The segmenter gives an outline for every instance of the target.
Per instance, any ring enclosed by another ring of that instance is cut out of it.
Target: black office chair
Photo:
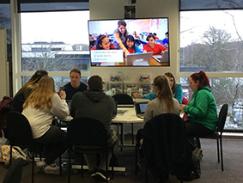
[[[117,105],[134,105],[134,103],[132,97],[127,94],[115,94],[113,97],[113,98]]]
[[[10,165],[12,162],[12,147],[14,146],[18,146],[23,149],[28,148],[29,150],[33,150],[33,141],[31,128],[28,121],[25,117],[25,116],[20,113],[16,112],[10,112],[7,116],[7,137],[10,142]],[[32,152],[32,183],[34,182],[34,155]]]
[[[34,173],[35,159],[34,159],[37,154],[42,155],[44,147],[44,145],[40,143],[34,142],[33,138],[32,133],[31,127],[26,117],[20,113],[16,112],[12,111],[14,112],[9,112],[7,116],[7,137],[10,142],[10,165],[12,162],[12,147],[14,146],[18,146],[23,149],[27,148],[30,153],[31,151],[32,167],[32,183],[34,182]],[[61,166],[62,162],[61,157],[59,157],[60,169],[60,176],[62,173],[62,168]]]
[[[199,138],[203,138],[216,139],[217,145],[217,151],[218,163],[222,162],[221,163],[221,170],[224,171],[223,158],[223,152],[222,137],[222,133],[223,133],[226,120],[228,112],[228,104],[223,104],[223,105],[220,110],[218,118],[217,126],[216,127],[216,131],[212,134],[206,136],[198,137],[197,138],[197,143],[200,147],[200,142]]]
[[[190,175],[192,168],[192,163],[191,154],[188,142],[186,136],[184,123],[178,115],[174,114],[166,113],[153,118],[145,124],[144,129],[144,135],[142,149],[143,149],[145,168],[150,171],[145,171],[145,181],[148,182],[148,172],[150,172],[152,176],[160,179],[160,182],[164,182],[168,179],[170,174],[174,175],[182,182],[185,177]]]
[[[68,139],[69,145],[68,151],[69,156],[68,169],[68,183],[70,183],[71,175],[71,155],[72,149],[73,147],[77,148],[79,153],[82,154],[94,154],[98,155],[102,153],[106,154],[106,172],[108,172],[108,157],[110,152],[111,152],[113,156],[113,148],[114,144],[109,144],[108,141],[109,136],[108,138],[107,132],[103,124],[99,121],[94,119],[88,118],[76,118],[71,121],[68,127],[67,132]],[[112,167],[112,174],[113,172],[113,165]],[[83,163],[81,167],[83,168]],[[107,177],[107,181],[108,183],[108,179]]]

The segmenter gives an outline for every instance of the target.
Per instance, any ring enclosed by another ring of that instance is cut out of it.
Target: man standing
[[[77,92],[79,91],[82,92],[86,90],[87,90],[87,85],[80,81],[81,77],[81,73],[79,69],[78,69],[75,68],[70,71],[70,82],[63,86],[63,89],[66,93],[66,100],[71,100],[73,95]]]

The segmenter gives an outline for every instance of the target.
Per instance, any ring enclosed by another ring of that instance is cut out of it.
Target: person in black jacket
[[[192,166],[191,150],[190,149],[186,137],[184,123],[178,115],[170,113],[166,113],[155,117],[150,120],[145,124],[144,129],[144,133],[143,148],[145,163],[148,169],[154,176],[158,178],[160,182],[164,182],[169,178],[169,174],[175,174],[179,180],[187,180],[191,178]]]

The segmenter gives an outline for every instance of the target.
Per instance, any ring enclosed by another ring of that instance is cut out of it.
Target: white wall
[[[9,95],[8,85],[9,83],[8,72],[7,57],[7,53],[6,44],[7,46],[6,39],[6,31],[4,29],[0,29],[0,101],[4,95]]]
[[[179,0],[137,0],[136,4],[136,18],[157,17],[169,17],[169,21],[170,57],[170,67],[160,67],[156,68],[152,67],[145,68],[135,67],[113,68],[115,67],[92,67],[91,74],[98,74],[102,76],[105,81],[107,81],[110,79],[110,75],[114,75],[118,72],[122,73],[126,80],[133,82],[138,80],[139,76],[142,74],[149,74],[153,78],[158,75],[168,71],[172,72],[177,77],[179,68],[178,64],[179,50]],[[90,15],[90,19],[115,19],[124,18],[124,5],[128,4],[129,0],[89,0]]]

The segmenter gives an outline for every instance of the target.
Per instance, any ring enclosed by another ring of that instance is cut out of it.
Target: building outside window
[[[89,19],[89,11],[59,11],[57,12],[49,12],[21,13],[21,72],[32,71],[40,69],[46,70],[54,76],[58,88],[68,82],[68,73],[73,68],[79,68],[86,78],[90,68],[88,45],[88,28],[87,23]],[[55,72],[59,72],[59,76],[55,76]],[[61,76],[63,72],[66,75]],[[25,83],[25,79],[21,81]]]

